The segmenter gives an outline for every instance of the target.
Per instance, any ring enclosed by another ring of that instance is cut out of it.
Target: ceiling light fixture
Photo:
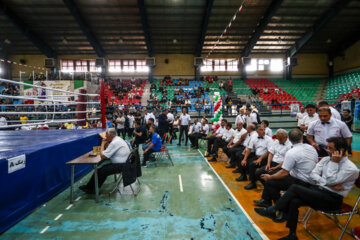
[[[124,42],[122,38],[121,37],[118,41],[119,44],[122,44]]]
[[[63,44],[68,44],[68,42],[66,38],[64,37],[62,41]]]
[[[177,39],[173,39],[173,43],[176,44],[177,43]]]
[[[6,38],[4,41],[4,43],[9,44],[11,44],[11,41],[10,40]]]
[[[326,43],[330,44],[331,42],[332,44],[332,39],[330,38],[329,37],[326,41]]]

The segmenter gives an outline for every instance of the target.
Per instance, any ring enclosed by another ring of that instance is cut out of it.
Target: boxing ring
[[[54,92],[59,91],[67,94],[60,97],[52,95],[33,97],[4,95],[0,94],[0,99],[10,99],[33,100],[34,104],[5,104],[7,109],[0,111],[0,116],[18,116],[23,115],[34,116],[44,116],[36,120],[26,120],[26,124],[21,124],[24,120],[10,120],[7,126],[0,126],[0,234],[29,214],[35,209],[69,187],[70,183],[70,167],[64,164],[92,150],[94,146],[100,146],[99,133],[105,130],[101,128],[91,129],[80,129],[66,130],[62,129],[42,130],[27,130],[31,129],[47,129],[43,126],[52,126],[61,122],[78,122],[80,126],[88,121],[96,121],[101,120],[105,127],[105,112],[104,101],[89,101],[91,97],[103,99],[99,94],[86,94],[85,91],[73,92],[50,88],[3,79],[0,79],[0,83],[23,85],[30,87],[39,88]],[[77,167],[75,171],[75,180],[79,179],[92,170],[91,166],[83,165]],[[72,106],[73,111],[62,112],[58,107],[63,105]],[[39,106],[47,111],[38,111]],[[19,131],[10,131],[17,128]],[[20,113],[19,108],[23,108]],[[23,111],[29,109],[31,111]]]

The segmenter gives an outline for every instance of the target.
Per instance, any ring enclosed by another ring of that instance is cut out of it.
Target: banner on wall
[[[299,104],[291,104],[290,107],[290,116],[296,116],[297,113],[300,112],[300,108]]]
[[[355,103],[354,116],[354,124],[353,126],[355,131],[360,131],[360,101],[356,101]]]
[[[62,100],[68,100],[68,97],[64,97],[64,96],[69,94],[66,93],[57,91],[49,90],[38,88],[24,88],[24,95],[28,97],[34,97],[47,99]],[[60,81],[33,81],[34,86],[35,85],[56,89],[68,91],[72,91],[71,82],[72,81],[62,80]]]

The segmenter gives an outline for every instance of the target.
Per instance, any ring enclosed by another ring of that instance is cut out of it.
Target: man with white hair
[[[109,128],[106,133],[106,137],[102,139],[101,148],[100,153],[101,159],[110,159],[111,163],[105,165],[98,169],[98,183],[100,188],[105,181],[107,176],[119,173],[121,173],[129,155],[130,155],[130,150],[128,144],[121,138],[117,136],[117,131],[113,128]],[[91,194],[95,193],[95,188],[94,173],[93,175],[87,184],[78,188],[86,193]],[[105,146],[108,145],[105,150]]]

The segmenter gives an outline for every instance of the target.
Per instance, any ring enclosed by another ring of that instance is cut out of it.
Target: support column
[[[287,80],[291,80],[292,78],[292,68],[291,64],[289,65],[287,65],[285,70],[286,72],[286,78]]]
[[[196,81],[200,81],[200,77],[201,75],[200,70],[201,66],[195,66],[195,79]]]
[[[154,80],[153,77],[153,69],[154,67],[153,66],[149,66],[149,72],[148,77],[150,84],[152,84]]]
[[[243,64],[241,66],[241,77],[243,81],[247,80],[247,77],[246,66],[247,65]]]

